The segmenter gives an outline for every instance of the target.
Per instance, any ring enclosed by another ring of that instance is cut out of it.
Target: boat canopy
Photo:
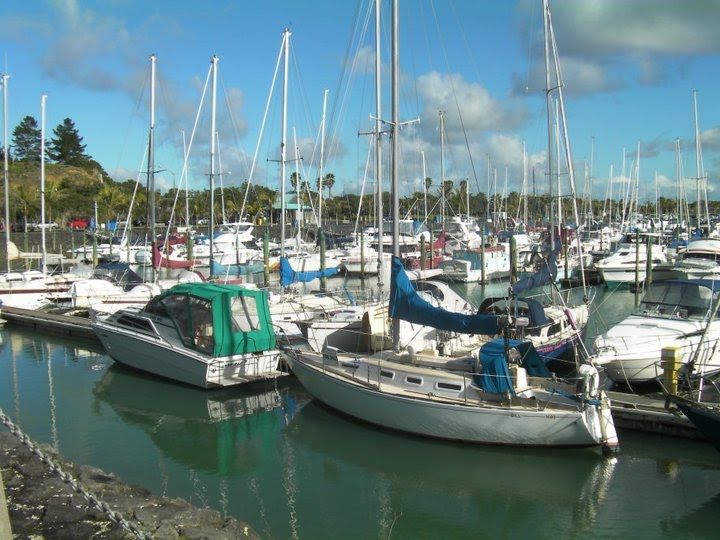
[[[282,286],[287,286],[291,284],[300,282],[301,283],[309,282],[315,279],[334,276],[340,272],[340,266],[338,266],[327,268],[323,271],[311,271],[301,272],[293,270],[287,258],[281,256],[280,261],[280,282]]]
[[[472,315],[452,312],[433,306],[419,296],[413,284],[408,277],[399,258],[393,256],[391,264],[391,283],[389,312],[391,317],[443,330],[469,334],[475,334],[496,335],[499,330],[498,319],[497,315],[481,314]]]
[[[514,395],[514,390],[507,366],[508,358],[525,368],[529,375],[541,377],[551,377],[552,374],[542,360],[531,342],[511,339],[496,338],[483,345],[479,352],[479,362],[482,367],[479,374],[474,375],[474,382],[486,392],[497,393],[503,393],[508,392]]]
[[[217,357],[223,357],[238,354],[259,352],[275,349],[276,337],[271,322],[267,297],[267,292],[230,285],[210,283],[186,283],[177,285],[150,301],[144,309],[145,312],[158,314],[172,319],[184,342],[207,354]]]
[[[640,308],[643,313],[667,316],[676,316],[682,318],[702,318],[706,317],[712,305],[713,299],[717,299],[717,294],[720,289],[720,281],[710,280],[670,280],[662,282],[656,282],[649,286],[642,300]]]

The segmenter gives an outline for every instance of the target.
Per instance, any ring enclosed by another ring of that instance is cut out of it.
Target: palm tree
[[[332,188],[335,182],[335,176],[333,173],[329,173],[325,175],[323,182],[324,186],[328,189],[328,198],[332,198],[332,193],[331,195]]]
[[[98,195],[98,202],[103,209],[105,210],[108,220],[117,216],[120,212],[128,207],[129,201],[127,196],[117,185],[105,184],[100,191]]]
[[[38,199],[38,187],[27,182],[19,182],[14,190],[14,194],[17,200],[16,204],[19,208],[22,215],[24,223],[27,223],[28,215],[37,207]]]

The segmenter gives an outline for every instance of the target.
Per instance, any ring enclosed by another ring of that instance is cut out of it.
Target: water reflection
[[[404,534],[418,532],[407,514],[419,511],[424,514],[417,519],[453,528],[462,536],[471,535],[473,525],[481,526],[485,537],[505,537],[516,527],[525,527],[527,517],[534,515],[542,520],[549,529],[560,524],[575,531],[587,530],[592,526],[612,480],[616,459],[603,459],[592,450],[526,449],[467,445],[428,440],[382,430],[339,416],[313,401],[299,413],[287,428],[286,433],[294,442],[323,456],[321,469],[317,471],[317,477],[337,482],[352,468],[358,468],[372,481],[378,509],[379,535],[384,537],[401,528]],[[464,508],[462,517],[449,510],[454,504]],[[553,513],[546,516],[548,501],[552,501]],[[520,523],[516,519],[519,514],[525,516]]]
[[[294,390],[290,382],[283,379],[240,388],[232,388],[209,391],[183,386],[114,363],[94,386],[93,393],[96,399],[107,404],[125,423],[141,427],[164,454],[195,469],[216,473],[221,477],[245,473],[260,466],[262,461],[273,457],[263,446],[273,439],[271,434],[281,430],[292,418],[298,409],[308,398]]]

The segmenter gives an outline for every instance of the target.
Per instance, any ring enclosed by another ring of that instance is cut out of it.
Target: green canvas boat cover
[[[276,337],[271,321],[268,302],[267,292],[233,285],[210,283],[187,283],[176,285],[150,302],[144,309],[149,312],[162,312],[173,319],[185,344],[215,357],[223,357],[246,353],[256,353],[276,348]]]

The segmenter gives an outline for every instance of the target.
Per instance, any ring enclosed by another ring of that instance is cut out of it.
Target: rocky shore
[[[13,537],[17,539],[130,539],[136,536],[111,519],[108,513],[98,509],[82,495],[77,492],[12,433],[0,430],[0,468],[4,484]],[[93,467],[77,465],[62,458],[49,446],[43,445],[39,448],[84,488],[150,538],[157,539],[203,539],[212,540],[260,538],[248,525],[233,518],[222,517],[219,512],[210,509],[194,507],[184,500],[154,496],[144,488],[125,484],[115,476]]]

